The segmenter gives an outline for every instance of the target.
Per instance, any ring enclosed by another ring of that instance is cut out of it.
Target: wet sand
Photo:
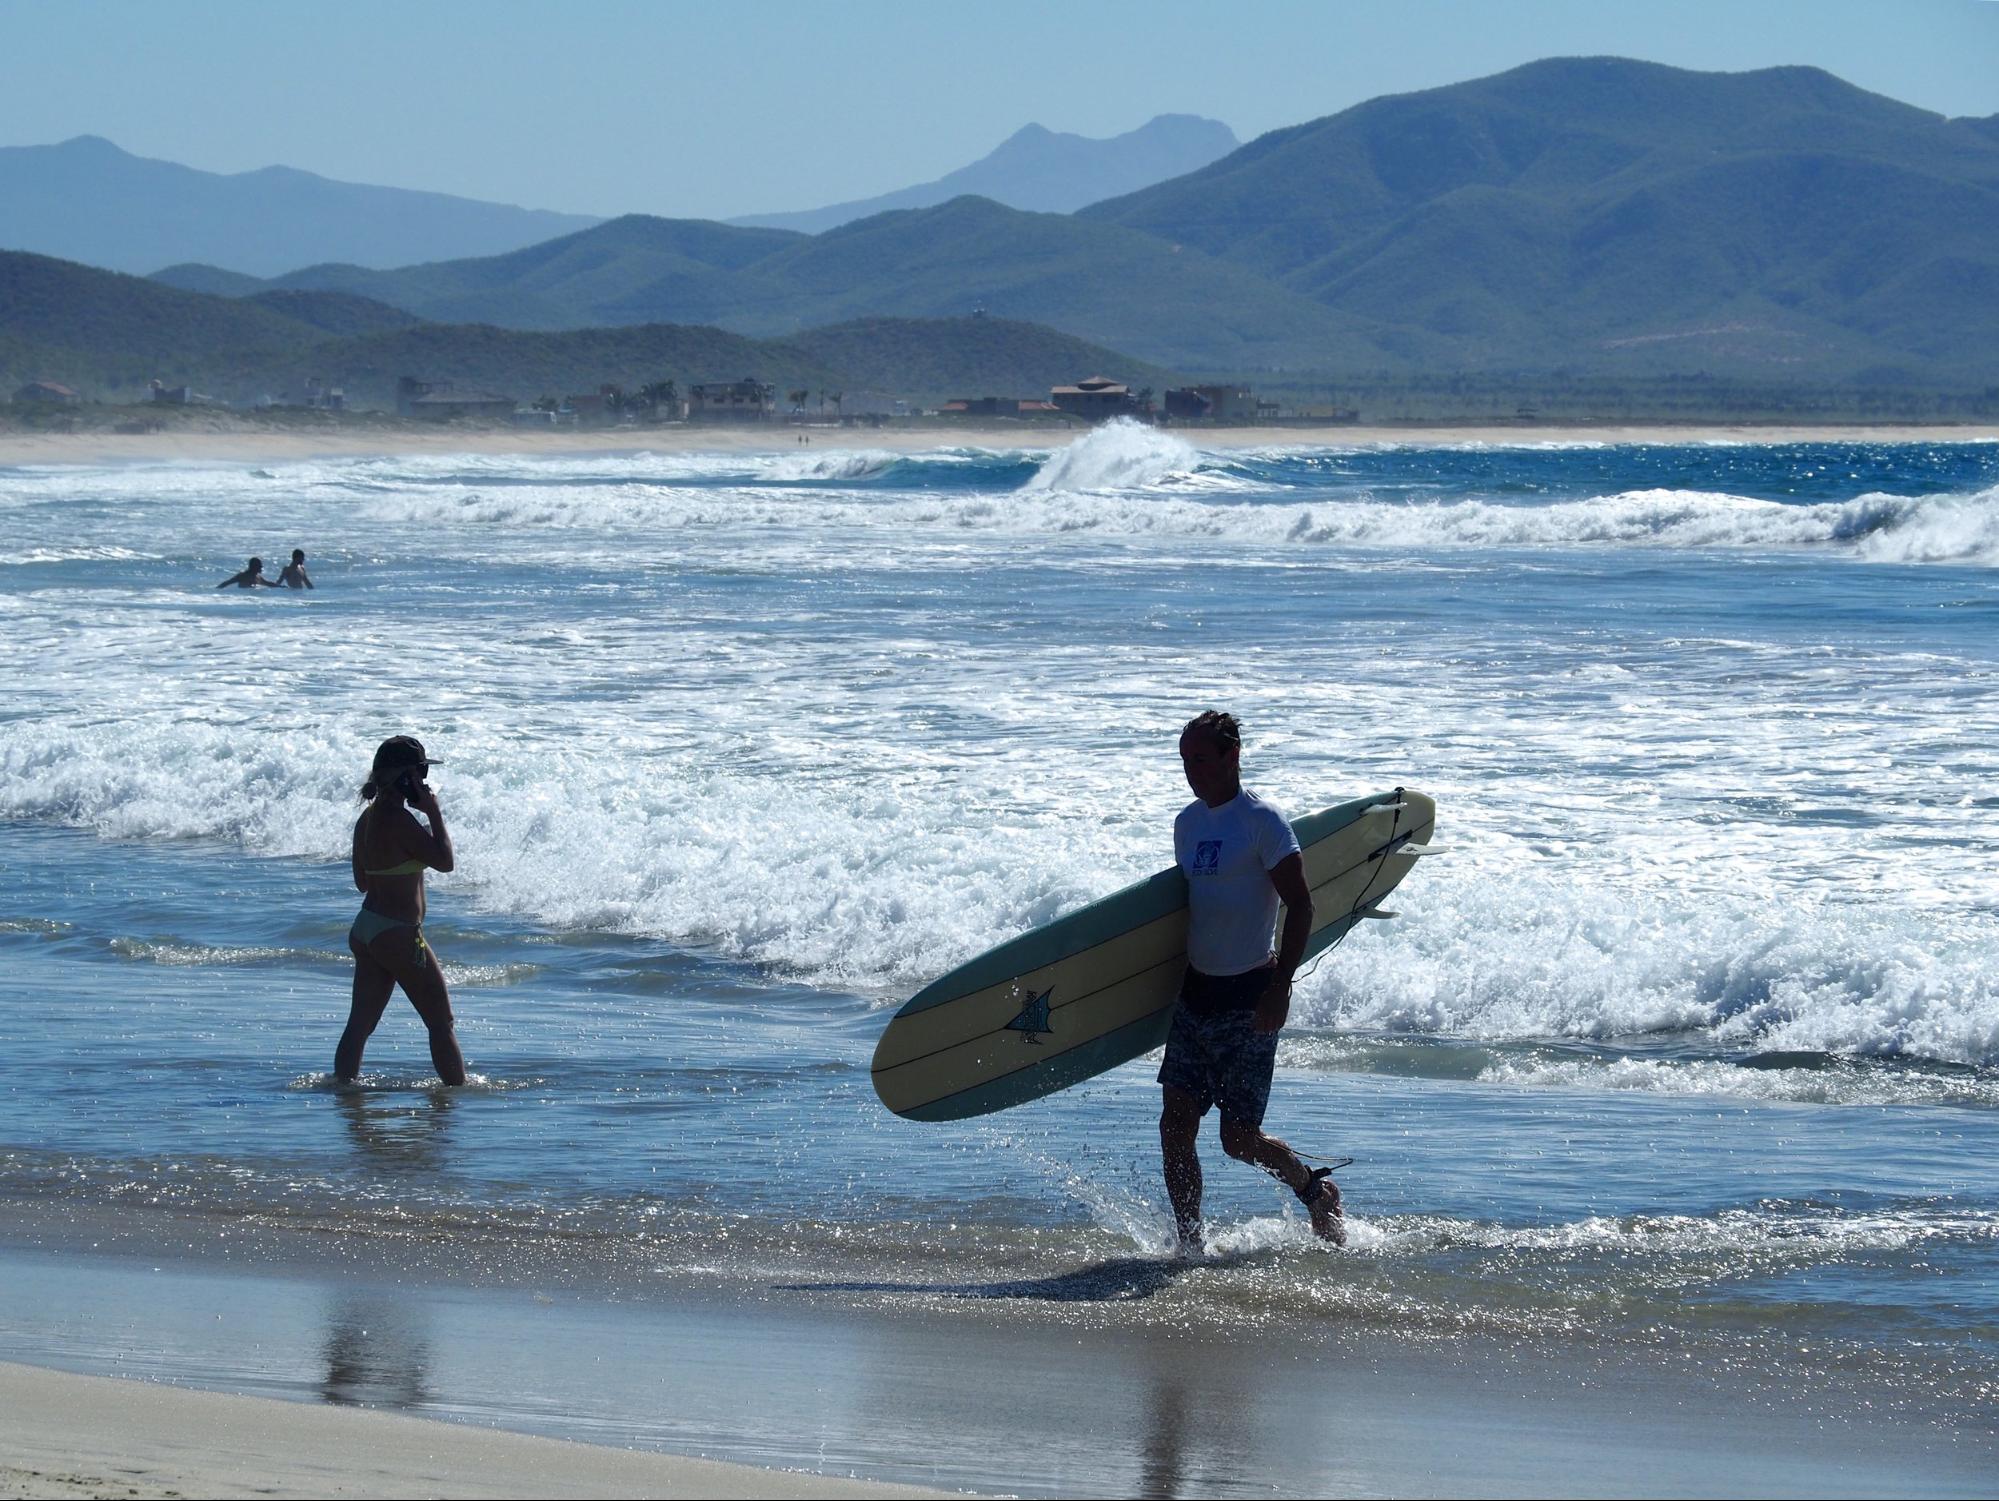
[[[1265,1319],[1225,1330],[1188,1323],[1132,1328],[1103,1313],[1166,1288],[1186,1264],[1139,1257],[993,1285],[752,1278],[719,1282],[682,1268],[600,1282],[576,1268],[527,1275],[502,1264],[444,1274],[409,1262],[407,1246],[137,1210],[0,1230],[0,1359],[129,1381],[87,1382],[0,1366],[0,1494],[333,1494],[623,1494],[890,1494],[835,1486],[826,1477],[1015,1495],[1975,1495],[1987,1493],[1999,1450],[1988,1418],[1877,1383],[1862,1369],[1804,1380],[1747,1351],[1723,1358],[1590,1339],[1418,1338]],[[672,1452],[763,1467],[700,1469]]]
[[[444,1495],[458,1497],[916,1497],[943,1493],[579,1443],[338,1406],[314,1406],[0,1363],[0,1498],[85,1496],[156,1497],[284,1497]]]

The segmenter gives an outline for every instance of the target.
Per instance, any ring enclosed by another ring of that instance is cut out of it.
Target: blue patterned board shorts
[[[1158,1082],[1191,1096],[1202,1114],[1218,1104],[1222,1118],[1260,1130],[1271,1090],[1278,1033],[1258,1034],[1254,1027],[1254,1007],[1236,1007],[1203,1013],[1192,1009],[1185,987],[1173,1017]],[[1252,997],[1260,994],[1270,975],[1265,969],[1238,978]],[[1214,977],[1192,976],[1194,986],[1217,986]]]

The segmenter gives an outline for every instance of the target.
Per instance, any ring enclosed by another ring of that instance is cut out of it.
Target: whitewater
[[[0,1130],[0,1191],[17,1203],[225,1212],[391,1238],[414,1225],[484,1227],[525,1257],[588,1244],[611,1279],[694,1272],[741,1286],[810,1270],[869,1282],[1166,1250],[1145,1063],[1039,1105],[964,1126],[913,1128],[872,1101],[865,1061],[888,1011],[947,967],[1169,862],[1179,724],[1209,706],[1243,718],[1247,782],[1293,815],[1401,784],[1436,797],[1440,846],[1375,922],[1304,977],[1282,1049],[1273,1125],[1326,1152],[1358,1156],[1354,1273],[1330,1295],[1294,1205],[1237,1171],[1212,1170],[1220,1247],[1253,1269],[1090,1314],[1108,1320],[1364,1319],[1398,1330],[1686,1332],[1688,1298],[1717,1336],[1803,1350],[1827,1318],[1911,1383],[1944,1380],[1909,1330],[1984,1351],[1999,1323],[1999,829],[1999,444],[1314,445],[1233,451],[1124,424],[1060,448],[426,457],[0,470],[0,941],[9,1109]],[[392,1009],[353,1096],[324,1077],[346,1005],[347,835],[373,745],[402,731],[432,747],[460,869],[432,882],[432,923],[479,1085],[435,1106],[414,1019]],[[305,548],[314,592],[214,590],[250,553],[277,560]],[[765,1231],[756,1210],[775,1191],[789,1218]],[[1989,1381],[1989,1351],[1947,1379]]]

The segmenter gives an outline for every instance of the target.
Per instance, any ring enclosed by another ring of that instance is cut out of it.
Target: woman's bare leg
[[[350,1015],[336,1050],[334,1074],[342,1082],[351,1082],[359,1076],[364,1045],[382,1017],[395,985],[394,975],[350,935],[350,947],[356,962]]]
[[[441,1081],[448,1086],[466,1083],[466,1069],[455,1035],[447,985],[437,958],[416,928],[396,927],[378,935],[369,945],[369,952],[401,986],[427,1028],[432,1060]]]

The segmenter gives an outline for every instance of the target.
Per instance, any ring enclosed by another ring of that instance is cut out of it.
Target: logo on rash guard
[[[1192,868],[1194,873],[1218,873],[1223,841],[1218,840],[1198,841]]]

